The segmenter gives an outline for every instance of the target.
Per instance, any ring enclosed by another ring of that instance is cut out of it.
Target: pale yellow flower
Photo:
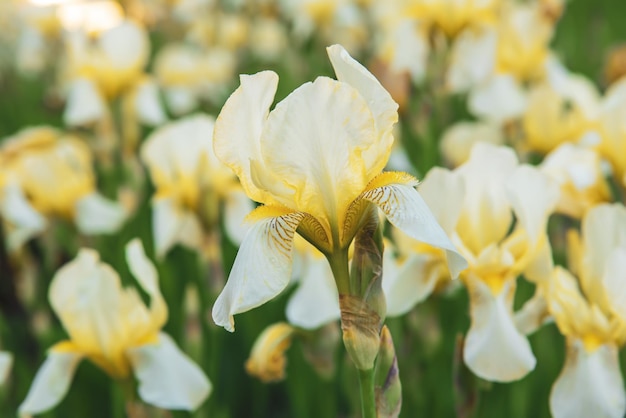
[[[490,24],[497,20],[498,11],[501,5],[501,0],[482,0],[478,1],[472,0],[414,0],[409,3],[407,12],[424,22],[430,26],[434,26],[441,30],[449,37],[453,38],[464,29],[468,27],[479,27],[486,24]]]
[[[464,345],[464,359],[469,368],[482,378],[498,381],[510,381],[519,379],[533,369],[536,362],[528,342],[516,326],[525,329],[533,328],[515,323],[513,304],[517,277],[523,272],[527,278],[540,282],[548,278],[552,264],[550,248],[546,233],[547,219],[558,199],[558,186],[536,168],[519,164],[515,153],[508,148],[480,142],[474,145],[469,160],[454,171],[436,168],[428,173],[419,190],[460,252],[469,261],[469,268],[460,275],[469,292],[471,323]],[[423,252],[431,261],[442,260],[440,252]],[[429,274],[424,267],[433,268],[432,264],[425,263],[416,278]],[[514,215],[516,219],[515,227],[511,230]]]
[[[158,257],[164,256],[171,247],[177,243],[181,243],[196,249],[200,248],[204,229],[216,228],[223,214],[227,232],[233,241],[239,242],[245,233],[242,221],[253,208],[252,202],[247,198],[232,171],[217,159],[213,151],[212,142],[214,118],[203,114],[196,114],[163,126],[152,133],[142,145],[140,153],[142,161],[147,165],[156,191],[152,204],[153,208],[153,228],[155,251]]]
[[[572,258],[570,262],[572,270],[579,278],[560,266],[555,269],[550,280],[545,286],[549,309],[560,331],[567,339],[567,351],[565,363],[560,375],[553,385],[550,397],[550,408],[554,418],[613,417],[622,417],[626,411],[626,395],[619,365],[618,351],[626,342],[626,210],[622,204],[602,204],[589,210],[582,221],[582,241],[575,233],[570,241]]]
[[[601,105],[601,113],[599,119],[599,131],[601,140],[598,148],[603,157],[607,159],[611,164],[616,181],[621,183],[626,188],[626,78],[622,79],[611,86],[611,87],[606,93]]]
[[[393,141],[392,128],[397,119],[397,105],[376,79],[337,44],[327,49],[339,80],[321,77],[300,87],[269,111],[277,86],[278,78],[275,73],[267,71],[250,76],[241,76],[241,85],[227,101],[216,122],[214,137],[215,154],[237,174],[247,195],[264,205],[248,216],[254,223],[243,241],[226,286],[218,298],[213,309],[213,318],[217,324],[233,331],[233,315],[253,308],[273,298],[285,288],[291,275],[293,239],[296,231],[328,258],[347,257],[347,251],[362,222],[376,205],[385,213],[390,222],[415,238],[445,249],[453,276],[463,269],[465,264],[415,189],[416,180],[406,173],[381,172],[390,154]]]
[[[146,256],[139,240],[133,240],[126,246],[126,259],[132,274],[150,298],[149,306],[145,305],[138,291],[133,288],[123,288],[118,274],[108,265],[101,262],[97,251],[82,249],[76,258],[58,271],[53,278],[50,286],[49,297],[51,305],[69,335],[69,339],[55,344],[48,352],[47,358],[35,377],[27,397],[19,407],[20,416],[26,416],[43,412],[57,405],[67,392],[76,369],[81,360],[88,359],[116,379],[130,379],[132,372],[139,382],[138,393],[144,401],[166,409],[183,409],[192,410],[198,407],[210,393],[211,385],[201,369],[186,356],[169,336],[160,331],[167,319],[167,307],[159,289],[157,270]]]
[[[20,238],[7,237],[16,247],[32,236],[24,233],[20,231],[20,225],[35,234],[44,228],[45,224],[42,217],[57,217],[75,222],[80,231],[87,234],[110,233],[118,229],[125,218],[125,210],[119,205],[105,198],[97,192],[91,154],[86,144],[76,138],[49,127],[26,128],[14,136],[3,141],[0,153],[3,164],[1,169],[6,182],[2,213],[4,218],[17,227],[16,233]]]
[[[484,142],[496,145],[500,145],[504,144],[504,135],[501,127],[491,123],[478,121],[476,122],[458,122],[448,128],[443,134],[440,144],[440,149],[443,157],[447,164],[452,167],[456,167],[467,161],[474,145],[478,142]]]

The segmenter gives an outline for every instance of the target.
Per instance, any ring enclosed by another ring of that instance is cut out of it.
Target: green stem
[[[374,370],[376,369],[372,368],[368,370],[359,370],[359,382],[362,410],[362,418],[377,418],[374,382]]]
[[[348,248],[334,251],[333,253],[327,256],[338,290],[338,294],[350,294],[350,284],[349,265]]]

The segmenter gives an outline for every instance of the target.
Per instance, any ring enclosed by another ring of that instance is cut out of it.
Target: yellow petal
[[[291,338],[295,330],[293,327],[286,323],[281,322],[272,325],[265,329],[255,342],[250,357],[246,362],[246,371],[266,383],[279,381],[285,379],[285,373],[286,361],[285,352],[289,347],[291,343]]]

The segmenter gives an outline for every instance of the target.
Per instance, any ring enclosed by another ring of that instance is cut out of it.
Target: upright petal
[[[492,77],[487,81],[476,88],[471,92],[468,101],[469,110],[476,116],[497,123],[504,123],[521,116],[525,110],[527,105],[527,99],[526,94],[511,75],[505,74],[501,74]]]
[[[236,258],[225,287],[218,297],[212,311],[213,319],[217,325],[222,326],[230,331],[234,331],[234,324],[233,315],[247,311],[262,304],[278,295],[287,285],[291,276],[293,239],[298,225],[304,217],[302,213],[290,212],[276,208],[261,207],[250,215],[257,221],[248,231],[237,254]]]
[[[80,353],[63,349],[56,349],[53,347],[48,353],[47,358],[36,374],[25,400],[23,401],[18,410],[21,417],[27,417],[31,415],[42,413],[56,406],[63,398],[66,394],[68,390],[77,366],[83,357]],[[62,342],[55,347],[62,347]]]
[[[479,279],[469,276],[471,323],[464,346],[464,361],[471,370],[480,377],[491,381],[508,382],[520,379],[535,368],[536,361],[528,341],[517,329],[513,320],[512,307],[512,300],[514,283],[508,281],[498,296],[494,296],[489,287]]]
[[[463,203],[465,196],[465,185],[461,176],[444,168],[435,167],[429,171],[424,179],[418,186],[419,192],[422,197],[445,232],[450,235],[454,232],[463,208]]]
[[[122,205],[106,198],[98,193],[94,192],[84,196],[76,202],[76,223],[79,230],[85,234],[110,234],[116,232],[121,226],[125,220],[127,215],[126,211]]]
[[[626,245],[622,247],[616,248],[608,255],[604,275],[602,280],[610,306],[611,310],[620,317],[622,321],[626,321]]]
[[[440,226],[429,208],[415,188],[417,180],[407,174],[390,172],[385,172],[373,180],[361,197],[374,203],[383,211],[390,223],[414,239],[445,250],[449,269],[452,277],[455,278],[468,266],[467,262],[454,246],[445,232]]]
[[[260,189],[253,183],[250,168],[250,160],[262,161],[260,147],[261,132],[268,116],[270,107],[273,101],[278,82],[278,77],[274,72],[266,71],[251,75],[240,75],[241,86],[228,98],[215,123],[214,136],[214,151],[218,158],[225,164],[235,171],[248,195],[257,202],[269,203],[267,193]]]
[[[191,411],[197,409],[208,396],[212,388],[210,382],[200,367],[179,349],[173,340],[166,334],[160,332],[158,342],[129,349],[128,354],[135,375],[139,383],[138,391],[141,398],[148,403],[164,409],[177,410],[187,410]]]
[[[560,194],[558,185],[554,182],[546,175],[536,168],[528,165],[523,165],[518,167],[512,175],[507,186],[507,194],[521,227],[525,230],[532,245],[535,245],[541,235],[546,233],[546,228],[549,215],[554,210]]]
[[[332,65],[336,74],[338,81],[347,83],[357,90],[366,101],[374,118],[379,140],[371,147],[363,153],[363,157],[366,161],[368,180],[380,173],[387,162],[393,141],[392,128],[398,120],[398,105],[380,83],[364,66],[353,59],[341,45],[332,45],[326,49]]]
[[[365,187],[367,183],[365,162],[361,154],[377,141],[375,121],[365,99],[352,86],[324,77],[319,77],[312,83],[306,83],[295,90],[275,107],[270,114],[262,134],[262,154],[266,169],[271,171],[279,181],[287,186],[293,196],[280,196],[293,202],[290,207],[310,214],[320,221],[326,221],[328,229],[332,225],[342,225],[347,208]],[[277,196],[278,191],[271,190]]]
[[[456,170],[462,177],[465,183],[465,192],[461,215],[456,230],[465,245],[476,255],[480,254],[489,245],[500,242],[508,233],[512,220],[511,207],[506,195],[506,187],[508,180],[518,165],[517,156],[511,148],[483,143],[476,143],[472,149],[470,159]]]
[[[140,238],[135,238],[126,245],[126,260],[132,274],[151,298],[151,305],[152,324],[155,330],[159,330],[166,322],[168,313],[166,304],[159,287],[157,270],[154,265],[146,255],[142,244]]]
[[[626,396],[618,358],[618,350],[615,346],[604,345],[591,352],[586,351],[581,341],[568,341],[568,348],[565,363],[559,376],[553,385],[550,396],[550,410],[554,418],[622,418],[626,410]]]

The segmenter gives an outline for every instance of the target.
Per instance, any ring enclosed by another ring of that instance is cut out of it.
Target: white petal
[[[458,93],[465,92],[485,81],[494,73],[495,65],[497,42],[497,34],[495,30],[487,30],[477,31],[473,28],[464,31],[456,38],[452,48],[450,62],[446,76],[446,82],[451,92]]]
[[[583,290],[592,292],[591,288],[597,288],[596,283],[588,283],[583,279],[595,280],[599,280],[603,277],[608,257],[612,252],[614,248],[621,247],[626,247],[626,208],[620,204],[601,204],[589,210],[582,222],[582,233],[584,242],[585,254],[583,258],[583,271],[581,275]]]
[[[519,86],[513,77],[509,75],[496,75],[483,84],[482,84],[471,92],[468,101],[469,110],[476,116],[497,123],[503,123],[521,116],[526,109],[527,99],[526,94],[520,85]]]
[[[117,232],[127,217],[126,211],[122,205],[106,198],[98,193],[91,193],[79,199],[76,203],[76,223],[79,230],[85,234],[109,234]]]
[[[82,355],[71,352],[58,352],[54,350],[50,350],[45,361],[36,374],[27,396],[18,409],[20,416],[25,416],[42,413],[56,406],[63,398],[66,394],[68,390],[78,364],[82,358]]]
[[[423,181],[417,186],[420,194],[445,232],[450,235],[454,232],[462,209],[465,196],[465,185],[461,176],[444,168],[434,167],[427,174]]]
[[[531,244],[536,244],[540,236],[546,233],[546,227],[549,215],[554,209],[559,198],[560,194],[558,185],[538,169],[528,165],[522,165],[517,168],[510,178],[507,186],[507,194],[521,227],[525,230],[529,237]]]
[[[433,291],[439,276],[439,271],[431,266],[432,259],[427,254],[413,254],[405,261],[400,265],[390,256],[386,255],[390,252],[386,250],[384,254],[385,259],[383,265],[383,289],[386,297],[387,307],[387,316],[392,317],[403,315],[413,308],[416,304],[426,299]]]
[[[398,105],[375,77],[362,65],[352,58],[341,45],[332,45],[326,49],[339,82],[344,82],[355,88],[366,101],[375,121],[379,139],[375,145],[363,153],[363,157],[366,161],[368,172],[370,178],[380,172],[386,163],[393,141],[392,129],[398,118]]]
[[[158,87],[155,81],[148,79],[140,84],[137,89],[135,99],[135,106],[140,121],[149,126],[156,126],[160,125],[166,121],[167,117],[161,104]]]
[[[96,86],[90,79],[84,78],[79,78],[70,85],[68,95],[66,106],[63,116],[65,124],[69,126],[86,126],[99,120],[104,116],[106,106],[102,95]]]
[[[626,320],[626,246],[615,248],[609,255],[607,259],[603,278],[603,282],[611,308],[616,314],[620,316],[622,320]]]
[[[521,309],[515,313],[514,318],[516,328],[524,335],[529,335],[535,332],[540,327],[551,319],[546,300],[540,292],[536,291],[535,295],[525,303]]]
[[[226,196],[224,207],[224,223],[225,229],[230,239],[237,244],[241,244],[245,235],[249,228],[249,226],[245,221],[246,216],[255,208],[254,204],[248,197],[243,190],[235,189]]]
[[[553,385],[550,396],[550,410],[554,418],[622,418],[626,410],[626,397],[618,357],[618,352],[615,346],[604,345],[590,353],[585,350],[584,346],[579,340],[568,343],[568,349],[564,366],[559,376]]]
[[[296,229],[303,217],[302,213],[291,213],[280,216],[262,219],[256,222],[247,233],[237,255],[225,287],[218,297],[212,311],[213,319],[217,325],[223,326],[230,331],[234,331],[234,324],[233,315],[247,311],[262,304],[278,295],[287,285],[291,276],[293,240]]]
[[[477,376],[491,381],[508,382],[520,379],[535,368],[536,361],[529,343],[525,337],[517,330],[512,318],[512,295],[509,294],[512,283],[506,283],[500,294],[495,297],[491,292],[490,288],[479,279],[470,278],[471,325],[466,338],[464,348],[464,360],[466,364]]]
[[[546,283],[550,278],[552,274],[554,266],[554,261],[552,253],[552,248],[547,235],[545,233],[539,241],[539,246],[536,248],[534,253],[523,271],[524,277],[531,282],[540,283]]]
[[[125,248],[126,256],[126,260],[130,271],[135,278],[146,292],[152,297],[160,295],[160,291],[158,281],[158,274],[155,266],[146,255],[141,241],[139,238],[135,238],[128,243]]]
[[[224,105],[215,123],[214,138],[214,151],[219,159],[235,171],[248,194],[254,201],[263,202],[265,193],[254,185],[250,171],[250,160],[261,161],[260,144],[261,133],[269,113],[269,109],[273,101],[278,82],[278,76],[269,70],[252,75],[240,75],[240,81],[241,85],[229,98]]]
[[[390,184],[365,192],[362,197],[375,203],[384,212],[391,224],[398,228],[411,237],[417,240],[445,250],[447,258],[448,265],[452,278],[456,278],[462,270],[468,267],[467,262],[456,249],[442,228],[437,221],[429,208],[415,188],[406,184]]]
[[[153,201],[152,205],[153,209],[152,221],[155,250],[156,257],[161,258],[168,252],[171,247],[180,242],[191,248],[196,248],[200,245],[202,237],[202,231],[201,226],[194,214],[188,212],[177,206],[173,199],[169,198],[160,198]]]
[[[128,69],[143,68],[148,58],[150,46],[147,32],[143,27],[131,20],[126,20],[116,26],[102,33],[98,39],[101,48],[103,52],[110,61],[112,68],[122,70]]]
[[[9,375],[13,361],[13,357],[11,353],[4,351],[0,351],[0,386],[5,382]]]
[[[320,256],[309,256],[306,262],[303,274],[296,290],[290,298],[286,310],[286,317],[291,324],[306,329],[314,329],[340,318],[340,313],[337,289],[332,272],[326,258]]]
[[[139,382],[138,391],[140,397],[146,402],[160,408],[174,410],[196,410],[208,396],[211,390],[211,384],[201,368],[179,349],[173,340],[166,334],[160,332],[158,342],[130,349],[127,351],[135,376]]]
[[[361,153],[377,143],[378,138],[374,119],[365,99],[352,86],[324,77],[319,77],[312,83],[303,84],[278,104],[270,114],[262,134],[262,156],[266,165],[265,170],[271,172],[277,180],[289,186],[289,190],[293,197],[282,195],[287,201],[294,201],[297,208],[309,213],[318,220],[336,219],[335,225],[342,225],[348,207],[366,186],[370,179],[365,174],[369,168]],[[274,189],[271,194],[278,195],[279,190]],[[386,161],[389,156],[377,155]],[[329,220],[328,224],[335,223]]]
[[[198,100],[192,89],[188,87],[166,87],[164,90],[165,99],[168,106],[172,113],[179,116],[193,111],[198,105]]]
[[[34,209],[27,200],[18,184],[11,181],[0,191],[0,214],[13,228],[8,231],[7,236],[7,244],[10,250],[14,250],[18,248],[32,237],[44,230],[46,226],[46,219]]]

